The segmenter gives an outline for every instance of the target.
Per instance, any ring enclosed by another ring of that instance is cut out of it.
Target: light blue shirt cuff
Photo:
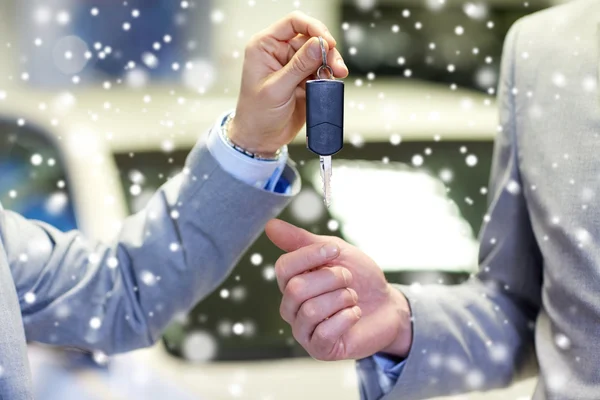
[[[382,391],[386,394],[390,392],[396,383],[405,365],[406,361],[400,361],[380,353],[373,355],[373,359],[381,374],[379,381]]]
[[[387,376],[394,381],[397,381],[401,373],[406,362],[406,360],[398,361],[383,354],[377,354],[373,355],[374,360],[377,364]]]
[[[361,400],[376,400],[382,398],[391,392],[396,384],[404,366],[405,362],[381,353],[379,353],[363,359],[357,360],[356,367],[359,380],[359,390]]]
[[[261,160],[255,159],[243,154],[232,147],[225,141],[221,135],[221,130],[230,112],[229,112],[219,118],[213,128],[209,133],[207,144],[208,150],[224,170],[234,177],[250,185],[270,191],[275,191],[275,187],[281,177],[286,165],[288,157],[287,152],[287,148],[283,148],[279,160],[275,161]]]

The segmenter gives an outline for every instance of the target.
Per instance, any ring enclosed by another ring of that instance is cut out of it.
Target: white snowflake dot
[[[102,323],[101,319],[97,317],[94,317],[90,319],[89,324],[92,329],[98,329],[101,327]]]
[[[424,161],[424,157],[418,154],[412,157],[412,164],[417,167],[422,165]]]
[[[558,347],[563,350],[567,350],[569,349],[571,345],[571,341],[570,340],[566,335],[560,333],[555,336],[555,342]]]
[[[339,228],[339,222],[336,220],[332,219],[328,221],[327,226],[330,231],[337,231]]]
[[[35,154],[31,156],[31,164],[35,166],[37,166],[41,165],[43,161],[43,157],[39,154]]]
[[[140,277],[143,283],[148,286],[152,286],[156,284],[157,280],[155,275],[152,272],[148,271],[142,271]]]
[[[116,268],[119,264],[119,263],[117,258],[113,256],[114,257],[109,257],[107,260],[107,266],[112,269]]]
[[[510,180],[506,186],[507,191],[512,194],[515,195],[520,193],[521,188],[519,183],[513,180]]]
[[[469,167],[473,167],[478,164],[478,159],[476,155],[471,154],[466,157],[466,163]]]
[[[238,335],[242,335],[244,333],[245,329],[244,324],[238,322],[238,323],[233,324],[232,330],[234,334]]]
[[[25,303],[32,304],[36,301],[36,297],[35,293],[31,292],[27,292],[24,296]]]
[[[264,279],[268,281],[270,281],[274,280],[276,276],[275,272],[275,268],[272,266],[267,266],[263,268],[262,274]]]
[[[250,259],[251,263],[255,266],[262,264],[263,260],[263,259],[262,255],[258,253],[255,253],[251,255]]]
[[[400,144],[402,139],[400,135],[396,133],[390,136],[390,143],[395,146],[399,145]]]

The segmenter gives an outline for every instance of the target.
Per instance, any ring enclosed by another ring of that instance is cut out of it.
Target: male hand
[[[348,76],[348,71],[339,52],[335,49],[336,41],[323,23],[300,12],[294,12],[263,31],[253,36],[246,48],[241,87],[235,115],[229,131],[230,139],[236,144],[249,151],[260,154],[273,154],[281,147],[291,142],[305,123],[305,82],[313,77],[322,62],[322,54],[318,36],[322,36],[327,50],[328,65],[332,67],[335,77],[342,78]]]
[[[279,220],[272,220],[267,224],[266,233],[276,246],[287,252],[277,262],[275,268],[278,283],[283,295],[280,311],[282,318],[292,326],[293,335],[312,357],[322,360],[360,359],[381,351],[402,357],[407,356],[412,340],[410,313],[408,302],[402,294],[388,284],[381,270],[372,259],[355,247],[338,238],[316,235]]]

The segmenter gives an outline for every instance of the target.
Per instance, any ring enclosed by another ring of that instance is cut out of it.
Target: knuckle
[[[298,10],[294,10],[288,14],[288,19],[291,20],[295,20],[304,18],[307,15],[302,12]]]
[[[306,73],[305,72],[310,70],[310,66],[308,62],[307,61],[307,55],[303,54],[304,53],[300,53],[294,58],[294,62],[291,63],[290,68],[291,73],[298,76],[302,76]]]
[[[308,343],[307,338],[302,335],[302,331],[301,327],[296,324],[291,325],[292,331],[292,335],[297,342],[304,347],[308,347]]]
[[[280,279],[284,277],[285,273],[285,261],[282,255],[276,262],[274,267],[276,276]]]
[[[307,320],[307,321],[311,321],[316,317],[318,310],[316,306],[310,301],[306,301],[301,307],[299,311],[301,318]]]
[[[317,328],[313,334],[313,338],[318,347],[324,349],[329,348],[335,343],[335,339],[327,329],[321,329]],[[326,351],[321,353],[327,353]]]
[[[260,33],[259,33],[252,35],[247,44],[245,48],[245,55],[248,55],[255,51],[259,46],[260,40]]]
[[[298,301],[302,296],[304,289],[304,283],[302,278],[296,276],[291,279],[288,283],[286,289],[286,293],[290,299],[294,301]]]
[[[280,304],[279,311],[280,315],[284,321],[290,323],[291,321],[287,313],[287,309],[286,305],[285,300],[281,300],[283,301]]]

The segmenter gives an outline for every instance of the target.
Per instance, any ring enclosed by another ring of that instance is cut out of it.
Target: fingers
[[[299,310],[303,303],[318,296],[344,288],[348,287],[352,280],[352,275],[346,268],[340,267],[329,267],[327,268],[322,268],[313,272],[296,276],[291,279],[285,288],[280,308],[280,313],[282,317],[286,322],[291,323],[295,321]]]
[[[289,41],[299,34],[300,34],[310,37],[315,37],[322,36],[331,49],[336,46],[336,42],[332,35],[327,28],[322,22],[303,13],[297,11],[290,14],[267,29],[265,32],[280,41]]]
[[[347,77],[349,73],[348,68],[344,62],[343,58],[337,49],[333,48],[334,49],[329,50],[328,57],[328,65],[333,69],[334,75],[337,78],[342,79]]]
[[[291,91],[301,84],[307,77],[315,73],[322,64],[322,52],[320,42],[318,38],[313,37],[306,42],[293,56],[290,61],[286,64],[278,71],[273,74],[273,83],[282,90],[287,91]],[[329,52],[328,42],[324,42],[325,50]]]
[[[288,41],[288,43],[293,51],[288,59],[289,60],[293,54],[299,50],[310,38],[310,37],[301,34]]]
[[[328,52],[327,57],[328,64],[333,70],[335,78],[344,78],[348,76],[348,69],[344,62],[343,58],[340,53],[336,48],[330,48]],[[296,52],[310,39],[303,35],[298,35],[287,43],[291,46],[288,50],[288,55],[286,60],[281,64],[283,65],[287,64],[293,57]]]
[[[320,296],[312,298],[304,302],[298,311],[296,319],[293,324],[294,334],[295,338],[303,345],[309,345],[312,335],[318,324],[322,322],[342,310],[356,305],[358,298],[356,292],[350,288],[343,288],[332,292],[326,293]]]
[[[353,352],[346,347],[346,343],[344,340],[344,336],[360,319],[362,315],[362,310],[357,306],[341,310],[330,318],[322,322],[316,327],[310,340],[309,347],[311,355],[315,358],[321,360],[326,361],[342,359],[346,358],[346,354]]]
[[[287,252],[291,252],[320,240],[320,237],[286,222],[277,219],[273,219],[266,224],[265,231],[269,239],[280,249]]]
[[[336,244],[328,242],[329,243],[316,243],[306,246],[287,254],[282,255],[277,261],[275,265],[275,271],[279,287],[282,292],[287,289],[289,282],[295,277],[311,270],[326,265],[339,256],[340,252],[340,248]]]

